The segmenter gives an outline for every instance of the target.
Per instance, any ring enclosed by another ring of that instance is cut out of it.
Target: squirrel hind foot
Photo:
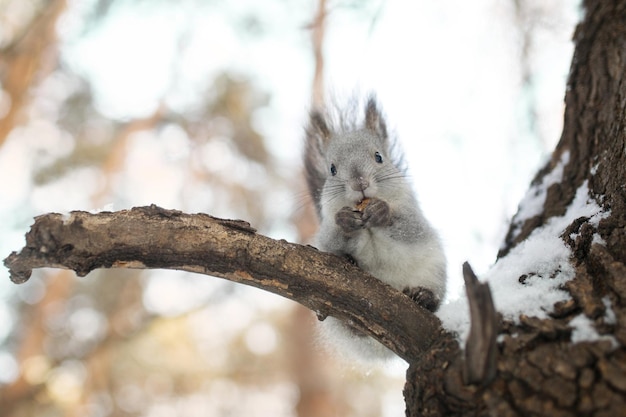
[[[344,254],[345,259],[349,261],[352,265],[358,266],[358,264],[356,260],[352,255],[348,254]]]
[[[407,295],[415,302],[422,307],[430,311],[430,312],[434,312],[438,309],[440,305],[440,301],[431,290],[423,287],[406,287],[402,292]]]

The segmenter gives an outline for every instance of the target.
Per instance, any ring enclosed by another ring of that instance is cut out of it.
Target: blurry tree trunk
[[[316,328],[310,310],[296,304],[292,312],[289,344],[291,348],[290,366],[291,378],[298,386],[300,394],[295,410],[298,417],[304,417],[346,415],[349,409],[347,402],[346,386],[340,383],[332,371],[334,363],[333,359],[324,353],[315,337]],[[318,0],[316,13],[310,25],[311,37],[311,43],[314,59],[314,70],[312,87],[311,102],[312,107],[321,106],[324,101],[324,61],[323,48],[325,37],[326,11],[326,0]],[[292,219],[297,228],[299,242],[306,243],[310,242],[317,228],[312,204],[303,204],[301,209],[297,210]],[[303,190],[307,188],[301,175],[298,181],[298,189]]]
[[[122,126],[112,139],[112,148],[107,154],[102,164],[102,170],[104,182],[104,186],[91,197],[95,207],[101,207],[105,206],[110,202],[111,196],[115,196],[114,187],[115,174],[121,171],[126,161],[128,147],[133,135],[142,131],[149,131],[154,128],[160,123],[164,121],[166,111],[165,106],[160,105],[152,114],[144,118],[131,120]]]
[[[315,18],[311,25],[312,32],[311,32],[315,66],[314,71],[314,76],[312,88],[312,103],[313,107],[320,106],[324,103],[324,94],[325,90],[324,85],[324,61],[323,48],[325,36],[326,14],[327,14],[326,5],[326,0],[318,0],[318,9]]]
[[[57,22],[66,7],[66,0],[52,0],[43,4],[36,16],[24,30],[24,33],[4,48],[0,49],[0,85],[5,91],[10,101],[8,111],[3,118],[0,114],[0,146],[4,142],[13,128],[21,123],[21,114],[28,102],[30,90],[46,75],[56,67],[56,28]]]
[[[291,378],[298,386],[300,395],[295,408],[298,417],[336,416],[348,414],[349,407],[347,403],[346,386],[340,383],[335,373],[336,368],[332,358],[324,354],[315,336],[315,328],[314,317],[309,310],[301,306],[295,306],[291,318],[292,322],[289,331],[290,361]]]
[[[14,382],[0,390],[0,401],[4,415],[10,415],[12,408],[24,401],[30,401],[43,387],[39,384],[34,383],[33,379],[44,377],[32,374],[37,360],[44,360],[45,356],[42,350],[46,334],[46,319],[52,308],[62,308],[68,297],[71,293],[75,282],[70,271],[57,271],[50,277],[44,297],[32,308],[22,309],[22,314],[28,315],[23,319],[32,325],[21,327],[20,343],[16,353],[16,359],[25,369]],[[27,378],[31,378],[30,382]]]
[[[503,323],[499,348],[498,371],[495,380],[485,386],[464,386],[458,371],[458,348],[444,340],[420,360],[410,365],[405,392],[409,416],[477,415],[518,416],[626,416],[626,102],[626,0],[588,0],[583,3],[587,14],[575,33],[575,53],[569,76],[563,134],[548,165],[539,172],[533,182],[538,185],[567,151],[570,160],[564,167],[562,181],[549,187],[542,213],[530,219],[513,219],[501,257],[554,217],[563,215],[580,188],[587,182],[590,197],[611,214],[596,227],[585,217],[574,220],[561,237],[572,250],[576,277],[565,285],[574,300],[557,305],[552,319],[544,320],[522,316],[521,324]],[[591,321],[600,334],[613,335],[614,345],[608,340],[572,344],[569,321],[581,312]],[[609,308],[615,313],[615,320],[606,319],[605,313]],[[596,232],[606,244],[593,240]]]

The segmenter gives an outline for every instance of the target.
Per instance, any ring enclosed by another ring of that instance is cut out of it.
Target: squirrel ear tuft
[[[368,100],[366,105],[365,116],[365,127],[378,135],[383,139],[387,139],[387,132],[386,123],[379,109],[378,108],[376,100],[374,96],[370,96]]]
[[[309,133],[313,136],[317,136],[321,143],[327,143],[331,135],[331,133],[327,123],[322,113],[316,110],[311,113],[310,118],[310,122]]]

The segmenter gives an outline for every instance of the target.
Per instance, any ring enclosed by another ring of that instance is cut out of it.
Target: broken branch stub
[[[470,329],[465,350],[465,362],[463,371],[464,383],[468,385],[471,384],[486,385],[495,378],[497,369],[497,352],[498,316],[494,306],[490,289],[488,283],[481,283],[476,276],[468,262],[464,262],[463,267],[463,273],[470,312]]]

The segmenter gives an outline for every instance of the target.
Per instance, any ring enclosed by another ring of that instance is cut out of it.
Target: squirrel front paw
[[[335,218],[335,222],[345,233],[349,233],[364,227],[364,222],[362,218],[362,213],[354,210],[349,207],[344,207],[336,213]]]
[[[350,207],[344,207],[335,214],[335,223],[347,234],[366,227],[382,227],[391,225],[392,223],[390,208],[387,202],[375,198],[371,198],[366,206],[361,210],[356,210]]]
[[[392,220],[391,215],[390,208],[387,202],[376,198],[372,198],[368,204],[364,209],[361,217],[364,223],[368,224],[370,226],[376,226],[378,227],[383,226],[388,226],[392,224]]]

